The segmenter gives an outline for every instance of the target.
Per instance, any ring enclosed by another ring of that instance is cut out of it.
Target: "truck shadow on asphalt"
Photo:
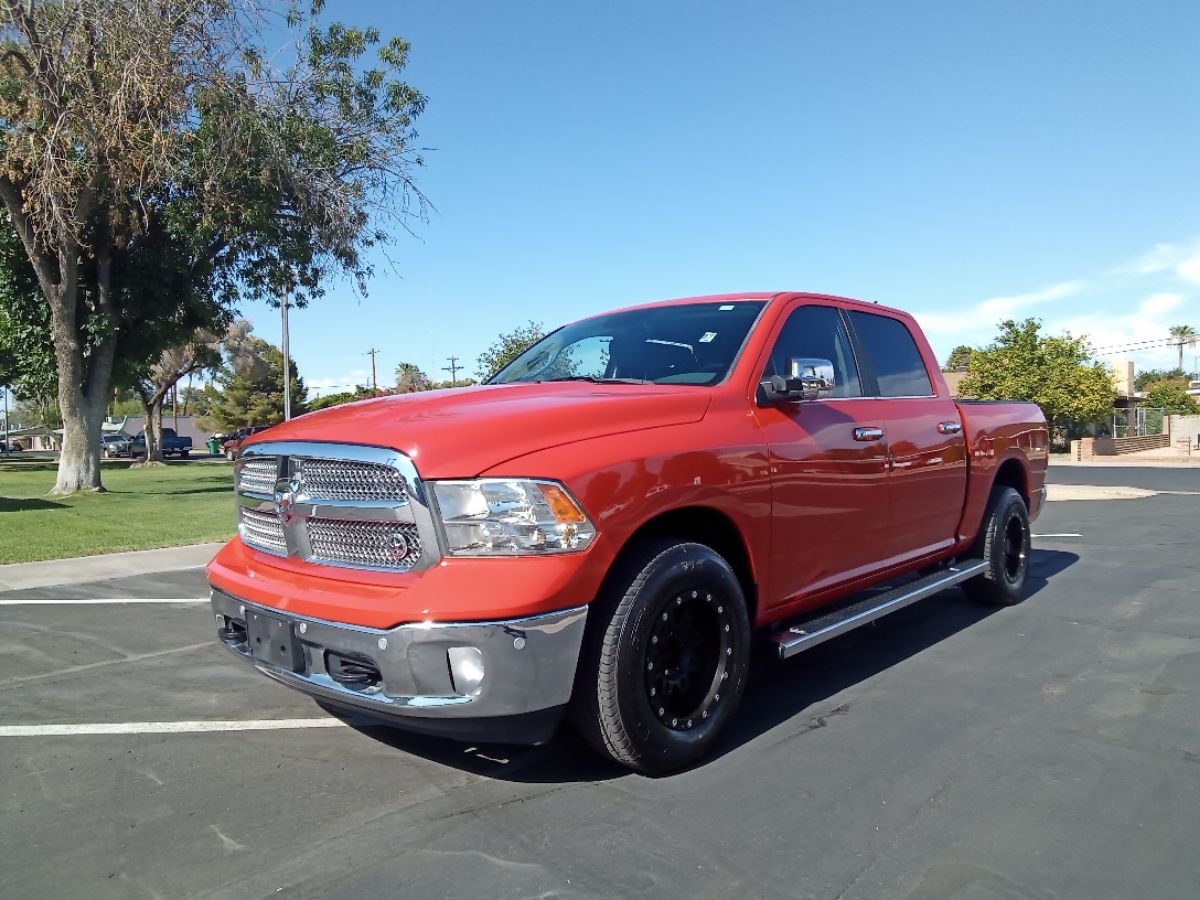
[[[757,654],[751,668],[751,678],[739,709],[715,748],[698,766],[712,765],[762,735],[836,695],[1004,610],[971,602],[959,588],[943,592],[783,662],[765,652]],[[600,757],[565,722],[552,741],[542,747],[471,745],[412,734],[347,716],[346,723],[386,745],[427,760],[498,780],[532,784],[600,781],[632,775],[625,769]],[[1025,601],[1032,602],[1054,577],[1079,560],[1077,553],[1034,549]],[[828,721],[846,713],[850,704],[846,703],[792,723],[790,739],[827,726]]]

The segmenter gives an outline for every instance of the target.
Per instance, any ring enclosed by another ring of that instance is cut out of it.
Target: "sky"
[[[601,311],[655,299],[764,290],[808,290],[872,300],[914,312],[942,360],[956,344],[986,345],[1002,318],[1039,317],[1051,333],[1087,334],[1105,362],[1125,355],[1142,368],[1174,366],[1175,348],[1120,349],[1163,339],[1170,325],[1200,323],[1200,4],[1193,0],[986,2],[624,2],[334,1],[328,13],[344,22],[375,26],[412,43],[407,80],[429,98],[417,126],[426,164],[416,178],[435,209],[409,233],[399,232],[363,298],[347,283],[330,283],[328,296],[290,315],[292,354],[313,395],[369,381],[371,348],[376,348],[379,383],[391,382],[398,362],[413,362],[437,380],[452,354],[473,374],[477,357],[498,335],[532,320],[552,327]],[[243,309],[264,339],[279,342],[279,312],[258,304]],[[1199,348],[1184,348],[1189,369]]]

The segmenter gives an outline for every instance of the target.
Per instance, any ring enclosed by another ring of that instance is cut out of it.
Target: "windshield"
[[[568,380],[582,380],[598,382],[714,385],[723,380],[731,369],[751,327],[766,302],[762,301],[698,303],[647,308],[605,315],[568,325],[543,338],[488,380],[490,384]]]

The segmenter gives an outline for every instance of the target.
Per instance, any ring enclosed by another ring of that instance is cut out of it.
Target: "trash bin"
[[[207,441],[207,450],[209,454],[217,455],[219,451],[219,444],[216,437],[210,437]]]

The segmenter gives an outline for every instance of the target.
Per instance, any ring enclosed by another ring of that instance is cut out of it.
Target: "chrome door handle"
[[[884,429],[876,427],[860,427],[854,429],[853,435],[855,441],[865,442],[869,442],[881,440],[884,436]]]
[[[945,421],[937,424],[937,431],[942,434],[947,435],[960,433],[962,431],[962,427],[961,423],[952,421]]]

